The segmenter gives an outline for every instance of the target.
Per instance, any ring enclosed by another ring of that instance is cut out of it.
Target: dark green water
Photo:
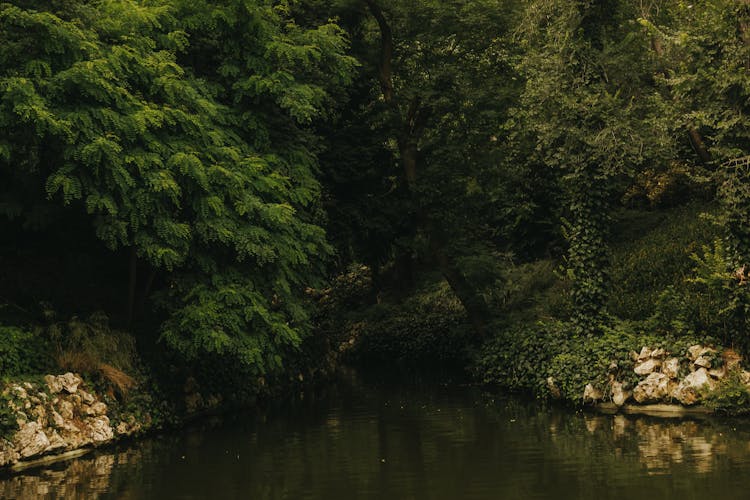
[[[489,396],[473,388],[426,385],[397,388],[363,384],[352,377],[327,393],[283,403],[261,415],[241,415],[182,431],[141,441],[130,446],[100,451],[70,462],[0,480],[1,498],[307,499],[491,499],[750,499],[750,422],[743,420],[661,420],[577,413],[514,397]]]

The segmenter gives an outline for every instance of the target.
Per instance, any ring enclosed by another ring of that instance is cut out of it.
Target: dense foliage
[[[518,0],[221,0],[50,0],[0,2],[0,376],[41,371],[53,362],[62,368],[125,374],[141,370],[139,356],[160,367],[167,379],[176,371],[237,385],[303,377],[306,368],[344,355],[357,362],[464,365],[470,357],[481,378],[516,388],[543,387],[548,374],[558,373],[565,394],[580,394],[581,382],[606,376],[606,360],[622,360],[641,344],[676,346],[706,338],[750,352],[750,145],[747,133],[750,55],[750,10],[745,2]]]

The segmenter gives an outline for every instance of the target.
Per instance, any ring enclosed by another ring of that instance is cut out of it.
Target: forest
[[[383,370],[398,367],[462,372],[477,383],[581,403],[586,385],[603,390],[615,371],[624,383],[638,384],[631,372],[644,345],[676,353],[698,344],[750,354],[750,2],[731,0],[235,0],[19,0],[0,4],[0,379],[33,381],[48,373],[76,372],[125,409],[143,404],[166,420],[187,381],[218,397],[204,405],[239,405],[292,384],[323,377],[341,363]],[[732,410],[750,409],[747,381],[739,374],[726,378],[705,404]],[[0,409],[0,430],[16,426]]]

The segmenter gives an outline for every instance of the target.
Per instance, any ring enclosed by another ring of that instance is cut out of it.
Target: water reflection
[[[631,498],[635,495],[664,498],[704,498],[708,495],[746,499],[747,484],[742,484],[750,475],[750,426],[743,420],[661,420],[653,418],[576,413],[517,398],[489,397],[467,388],[417,387],[409,390],[349,384],[330,394],[278,406],[267,415],[231,419],[137,443],[131,447],[100,452],[52,467],[0,479],[0,498],[200,498],[315,499],[398,498],[412,499]]]

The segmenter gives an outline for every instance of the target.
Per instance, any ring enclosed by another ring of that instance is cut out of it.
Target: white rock
[[[648,403],[662,401],[668,394],[669,377],[668,377],[662,373],[653,372],[646,379],[640,382],[633,392],[634,399],[639,403]]]
[[[82,383],[82,379],[76,375],[69,372],[57,378],[61,383],[64,390],[69,393],[72,394],[76,393],[78,386]]]
[[[14,463],[18,461],[20,457],[16,449],[11,442],[0,438],[0,467]]]
[[[107,414],[107,405],[102,402],[97,402],[92,405],[87,407],[86,408],[85,413],[89,416],[101,416]]]
[[[639,375],[647,375],[652,373],[656,370],[661,366],[661,361],[654,359],[648,359],[643,362],[639,364],[635,367],[634,372]]]
[[[63,419],[69,420],[73,419],[74,415],[74,405],[70,402],[65,400],[61,400],[58,405],[58,410]]]
[[[52,431],[51,435],[49,436],[49,440],[50,444],[47,450],[48,451],[58,450],[66,448],[67,444],[65,440],[59,435],[57,431]]]
[[[90,405],[93,404],[96,400],[94,396],[86,391],[82,390],[84,389],[80,389],[79,388],[78,393],[80,395],[83,402]]]
[[[657,348],[651,352],[651,357],[657,359],[663,359],[666,355],[666,351],[662,348]]]
[[[662,369],[661,371],[671,379],[676,379],[679,375],[680,363],[678,358],[672,358],[666,359],[662,365]]]
[[[584,402],[597,402],[603,400],[603,395],[601,391],[597,389],[591,384],[587,384],[584,390],[583,398]]]
[[[86,433],[93,443],[102,443],[110,440],[115,436],[109,420],[107,416],[100,416],[100,417],[89,419],[88,423],[88,428]]]
[[[695,359],[694,364],[695,366],[705,368],[711,368],[711,362],[709,358],[706,356],[702,355]]]
[[[701,345],[694,345],[690,347],[689,347],[687,352],[687,356],[691,361],[695,361],[703,352],[705,348]]]
[[[554,377],[549,376],[546,380],[547,387],[553,399],[560,399],[562,395],[561,396],[561,391],[557,385]]]
[[[55,427],[60,428],[64,427],[65,423],[65,421],[61,415],[56,411],[55,410],[51,410],[49,414],[49,420],[51,424]]]
[[[637,359],[639,361],[643,361],[651,357],[651,354],[652,350],[648,347],[644,346],[640,352]]]
[[[618,407],[624,405],[626,401],[630,398],[631,394],[629,391],[624,390],[622,383],[618,382],[613,382],[611,390],[612,400]]]
[[[51,394],[56,394],[61,392],[63,388],[61,380],[56,377],[52,375],[45,375],[44,379],[48,387]]]
[[[692,405],[699,401],[700,397],[700,391],[704,389],[713,389],[717,385],[715,381],[711,379],[705,368],[700,368],[691,373],[683,379],[675,390],[673,396],[685,405]]]
[[[13,443],[21,458],[27,458],[44,452],[50,446],[50,441],[42,429],[42,426],[33,421],[26,424],[15,434]]]

